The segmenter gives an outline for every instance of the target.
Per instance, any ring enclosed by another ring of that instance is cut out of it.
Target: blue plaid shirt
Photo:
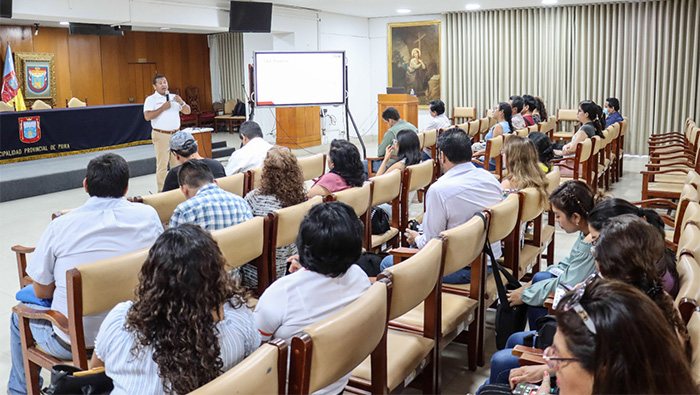
[[[252,218],[252,213],[250,208],[243,198],[230,192],[225,191],[213,182],[200,188],[196,195],[177,206],[169,222],[169,227],[175,227],[185,223],[196,224],[205,229],[210,231],[232,226]]]

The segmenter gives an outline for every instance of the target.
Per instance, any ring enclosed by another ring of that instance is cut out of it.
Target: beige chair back
[[[324,154],[318,154],[314,155],[300,158],[297,159],[299,165],[302,171],[304,180],[309,180],[317,178],[321,176],[325,173],[326,155]]]
[[[453,110],[453,114],[452,119],[454,123],[454,119],[459,118],[465,118],[472,119],[476,118],[476,108],[474,107],[454,107]]]
[[[490,158],[495,158],[501,155],[501,150],[502,150],[505,138],[504,135],[498,135],[500,136],[494,137],[487,141],[487,146],[486,150]],[[485,167],[489,166],[485,163]]]
[[[207,384],[192,392],[191,395],[228,394],[247,394],[252,395],[285,394],[286,388],[287,347],[284,341],[277,339],[272,342],[262,344],[257,350],[231,369]]]
[[[691,356],[691,369],[694,382],[700,382],[700,312],[693,312],[687,324],[687,328],[690,336],[691,347],[692,351]]]
[[[81,107],[85,107],[87,106],[86,102],[84,102],[75,97],[73,97],[67,102],[67,106],[68,108]]]
[[[0,102],[0,112],[12,111],[16,111],[15,110],[13,106],[1,101]]]
[[[524,129],[517,130],[515,131],[515,135],[523,137],[525,137],[529,134],[529,130],[528,128],[524,128]]]
[[[695,223],[700,224],[700,204],[696,202],[689,202],[685,211],[682,222],[680,224],[676,223],[676,226],[681,226],[681,232],[680,236],[682,236],[687,224],[690,222],[694,222]]]
[[[147,204],[155,208],[162,223],[166,226],[169,222],[172,214],[178,205],[187,199],[180,189],[176,189],[170,191],[149,195],[145,195],[140,197],[136,197],[135,201],[140,201],[145,204]]]
[[[238,173],[233,175],[216,179],[217,185],[224,190],[232,193],[242,197],[245,196],[245,184],[246,180],[245,173]]]
[[[580,143],[578,144],[582,147],[581,149],[581,153],[579,157],[579,163],[583,163],[589,160],[591,157],[593,153],[594,141],[595,137],[592,139],[587,139]]]
[[[518,192],[520,194],[522,202],[520,211],[521,223],[533,220],[541,214],[545,208],[542,204],[542,200],[539,191],[535,188],[524,188]]]
[[[556,120],[557,122],[562,121],[577,121],[577,109],[558,109],[557,112]]]
[[[423,148],[427,148],[435,146],[437,142],[438,132],[437,128],[432,130],[430,130],[423,132],[424,136],[423,144],[422,146]]]
[[[232,100],[228,100],[224,105],[224,113],[227,114],[232,114],[237,102],[235,99],[230,99]]]
[[[480,127],[481,121],[479,120],[474,120],[472,121],[471,121],[466,124],[466,128],[464,129],[470,137],[474,137],[480,133]]]
[[[264,248],[264,241],[266,236],[265,229],[265,217],[253,217],[253,218],[233,226],[213,231],[212,236],[216,241],[226,261],[226,269],[230,270],[243,265],[254,260],[263,255]]]
[[[487,132],[490,128],[490,120],[493,118],[485,117],[479,120],[479,134],[482,134]]]
[[[273,236],[275,239],[275,248],[287,245],[294,242],[299,231],[299,227],[303,219],[312,207],[323,202],[323,197],[317,196],[307,201],[293,206],[277,210],[269,214],[273,221],[275,228],[273,231]],[[276,216],[276,221],[273,220]]]
[[[366,213],[371,207],[371,182],[368,181],[364,183],[362,187],[356,187],[334,193],[333,196],[335,201],[343,202],[353,208],[358,217]]]
[[[336,314],[304,329],[301,335],[292,339],[292,351],[293,361],[290,367],[290,393],[312,393],[324,388],[340,379],[355,368],[371,354],[385,335],[387,324],[387,312],[389,295],[386,283],[378,280],[359,298]],[[304,377],[297,370],[301,368],[302,363],[296,363],[310,359],[310,365],[307,369],[304,376],[308,377],[308,388],[304,388],[307,383],[297,382],[296,377]],[[311,347],[304,347],[306,342]],[[305,355],[308,351],[311,355]]]
[[[485,112],[485,116],[489,118],[492,118],[493,116],[493,110],[492,108],[488,108]]]
[[[375,206],[380,204],[389,202],[395,199],[400,195],[401,185],[402,171],[397,169],[385,174],[371,178],[373,185],[372,201],[371,205]]]
[[[554,190],[560,183],[561,176],[560,175],[560,169],[556,166],[551,169],[551,170],[546,176],[548,182],[547,191],[548,194],[551,194]]]
[[[51,105],[48,104],[41,100],[37,100],[32,104],[31,109],[33,110],[48,109],[52,109]]]
[[[465,265],[472,262],[480,256],[486,239],[486,232],[483,220],[480,217],[476,216],[470,220],[463,224],[440,233],[440,235],[447,244],[444,259],[444,275],[451,274],[465,267]]]
[[[248,191],[258,188],[261,186],[262,173],[262,168],[256,168],[254,169],[248,170],[247,174],[249,184],[248,187]]]
[[[427,298],[433,290],[439,278],[443,244],[440,239],[432,239],[414,255],[408,259],[385,270],[390,273],[393,286],[389,319],[394,319],[413,309]]]
[[[407,169],[410,169],[410,178],[408,184],[408,193],[416,190],[428,186],[432,182],[434,167],[434,161],[431,159],[421,163],[407,167]]]
[[[678,256],[685,254],[689,254],[697,260],[700,260],[700,223],[687,223],[684,228],[678,243]]]
[[[505,238],[511,233],[517,224],[519,205],[519,196],[516,194],[511,194],[504,200],[494,205],[487,207],[486,211],[490,212],[491,218],[488,236],[490,242],[492,243]]]
[[[700,188],[700,174],[693,170],[690,170],[686,176],[685,181],[686,184],[691,184],[695,186],[696,188]]]
[[[539,126],[538,131],[548,135],[554,131],[556,127],[556,117],[554,116],[550,116],[546,121],[539,124],[537,125]]]
[[[424,147],[424,143],[425,137],[423,132],[418,132],[417,135],[419,142],[419,146],[422,150]]]
[[[678,224],[681,219],[680,216],[684,214],[687,207],[687,202],[700,202],[700,191],[693,184],[687,183],[683,186],[679,199],[678,208],[675,215],[674,223]]]

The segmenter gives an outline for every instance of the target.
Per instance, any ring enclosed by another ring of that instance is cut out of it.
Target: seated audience
[[[409,233],[408,243],[421,249],[432,239],[438,237],[439,233],[465,223],[488,206],[498,203],[502,200],[502,189],[495,177],[485,170],[475,167],[471,160],[471,148],[469,136],[462,129],[452,128],[442,133],[438,139],[439,159],[444,174],[437,181],[431,185],[426,194],[425,211],[422,234],[410,229],[404,230]],[[456,284],[470,283],[470,267],[466,267],[454,273],[446,275],[443,279],[443,283]],[[381,263],[382,270],[393,264],[393,258],[390,254]],[[496,258],[501,257],[500,241],[492,244]]]
[[[437,130],[442,129],[449,128],[452,124],[450,120],[445,114],[445,103],[438,99],[434,99],[429,102],[429,108],[430,114],[432,118],[424,130]]]
[[[536,108],[532,111],[533,119],[538,124],[544,122],[548,120],[548,115],[545,104],[544,100],[540,97],[535,97],[536,103]]]
[[[524,103],[523,109],[521,113],[527,125],[527,126],[531,126],[537,123],[534,119],[533,115],[537,108],[537,102],[534,96],[526,94],[522,96]]]
[[[247,171],[253,169],[262,167],[266,152],[273,146],[264,140],[262,130],[259,124],[254,121],[246,121],[240,126],[239,130],[242,141],[242,147],[232,153],[225,170],[227,176]]]
[[[307,198],[302,171],[297,162],[296,156],[288,149],[284,147],[274,146],[268,152],[262,170],[260,188],[254,189],[245,196],[245,200],[250,206],[254,216],[267,216],[270,212],[304,202]],[[296,254],[297,250],[293,243],[276,249],[276,272],[277,278],[284,277],[287,267],[287,259]],[[253,288],[257,287],[257,268],[251,264],[247,264],[242,267],[242,279],[243,285]]]
[[[486,142],[495,137],[509,134],[514,131],[514,127],[511,122],[511,114],[512,112],[511,107],[508,103],[502,102],[493,110],[493,117],[498,123],[492,127],[484,137],[483,142],[477,142],[472,145],[473,156],[483,160],[483,155],[485,154]],[[495,159],[491,157],[489,165],[489,170],[495,170]]]
[[[537,151],[539,162],[539,166],[545,173],[549,173],[551,170],[551,166],[550,162],[554,157],[554,149],[550,139],[546,134],[539,132],[532,132],[528,135],[528,139],[532,141],[535,145]]]
[[[191,160],[182,164],[178,176],[180,187],[187,200],[179,204],[172,214],[169,224],[170,227],[176,227],[184,223],[196,224],[207,230],[216,230],[232,226],[252,218],[252,214],[250,208],[240,196],[223,190],[216,183],[210,170],[206,164],[198,160]]]
[[[381,165],[376,174],[378,176],[397,169],[402,170],[406,167],[420,163],[422,158],[422,153],[420,147],[420,142],[416,133],[410,130],[403,130],[397,133],[397,137],[394,143],[386,148],[385,155]],[[388,162],[396,152],[396,159],[392,165],[388,167]]]
[[[539,166],[538,155],[533,142],[527,138],[515,135],[511,135],[505,142],[503,155],[507,174],[502,180],[501,185],[505,196],[511,193],[515,193],[522,189],[533,187],[539,192],[542,208],[547,205],[548,198],[547,189],[548,183],[545,173]]]
[[[509,98],[509,103],[512,108],[512,112],[511,123],[514,131],[526,128],[528,126],[526,122],[521,113],[524,107],[524,101],[522,97],[516,95]]]
[[[606,128],[616,123],[621,122],[624,120],[619,112],[620,108],[620,104],[619,99],[612,97],[606,99],[604,110],[605,120],[605,124]]]
[[[329,172],[321,176],[312,186],[308,193],[308,199],[319,195],[324,196],[353,187],[361,187],[366,178],[361,160],[359,151],[355,145],[346,140],[334,139],[331,143],[328,159]]]
[[[603,134],[603,128],[602,109],[592,101],[588,100],[584,100],[579,105],[577,115],[577,119],[582,125],[574,135],[571,142],[563,146],[562,150],[559,151],[555,150],[555,154],[565,156],[575,154],[577,145],[585,140],[594,136],[604,137]],[[562,172],[567,169],[562,168]]]
[[[172,135],[170,142],[170,150],[174,155],[176,160],[181,164],[191,159],[196,159],[206,163],[215,178],[225,177],[226,175],[223,165],[219,161],[208,158],[204,158],[198,154],[198,144],[190,132],[180,131]],[[169,170],[164,181],[163,192],[173,190],[179,187],[177,176],[180,168],[180,165]]]
[[[114,385],[113,394],[156,394],[169,393],[186,394],[204,385],[233,367],[259,347],[261,339],[247,303],[248,295],[224,269],[225,260],[218,246],[209,233],[194,225],[185,225],[165,231],[155,242],[140,272],[135,301],[122,302],[115,306],[104,321],[97,336],[91,367],[104,366]]]
[[[293,273],[275,281],[262,295],[255,309],[254,318],[265,341],[272,339],[282,339],[289,344],[294,336],[299,334],[304,328],[328,317],[349,305],[369,288],[370,282],[364,271],[358,266],[354,264],[360,257],[362,250],[363,225],[352,208],[342,202],[331,202],[318,205],[312,208],[301,224],[296,242],[299,253],[298,260],[294,260],[290,269]],[[349,380],[349,374],[317,393],[328,394],[340,394]]]
[[[597,280],[563,297],[556,312],[557,328],[553,346],[544,351],[548,366],[556,371],[556,379],[560,394],[619,394],[664,393],[685,394],[698,393],[699,389],[693,379],[689,364],[675,335],[667,323],[660,309],[641,291],[630,285],[615,281]],[[549,377],[547,373],[538,394],[550,394]]]
[[[128,202],[124,197],[128,189],[129,169],[127,162],[119,155],[108,153],[90,160],[83,186],[90,197],[85,204],[52,221],[42,235],[26,268],[26,273],[32,278],[34,295],[40,299],[49,299],[51,309],[68,316],[65,272],[79,265],[115,257],[151,246],[164,229],[154,208],[148,205]],[[47,353],[59,359],[72,359],[69,335],[45,320],[30,320],[31,335],[36,344]],[[12,312],[10,334],[11,368],[9,375],[8,392],[12,394],[26,394],[27,389],[18,316]],[[91,347],[106,313],[83,317],[83,326],[86,347]],[[29,304],[31,308],[45,310],[45,307]]]
[[[389,107],[382,112],[382,120],[390,127],[385,133],[377,151],[377,157],[383,158],[387,147],[393,144],[399,131],[404,130],[410,130],[418,134],[418,128],[400,117],[398,110],[392,107]],[[376,173],[380,165],[380,162],[374,160],[372,172]],[[366,161],[362,162],[367,170],[367,163]],[[393,164],[393,160],[390,160],[389,165]]]

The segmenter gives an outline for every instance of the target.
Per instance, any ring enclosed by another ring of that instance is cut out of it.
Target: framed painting
[[[388,24],[388,67],[389,87],[404,87],[407,94],[412,92],[418,97],[420,108],[425,109],[431,100],[440,98],[441,43],[440,20],[426,21]]]
[[[56,95],[56,83],[54,53],[37,53],[19,52],[14,54],[17,76],[27,107],[29,107],[37,100],[41,100],[55,108],[57,104]]]

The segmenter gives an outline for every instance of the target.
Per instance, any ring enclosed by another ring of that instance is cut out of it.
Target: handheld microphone
[[[169,94],[170,94],[169,90],[166,90],[165,92],[166,102],[170,101],[169,100]]]

